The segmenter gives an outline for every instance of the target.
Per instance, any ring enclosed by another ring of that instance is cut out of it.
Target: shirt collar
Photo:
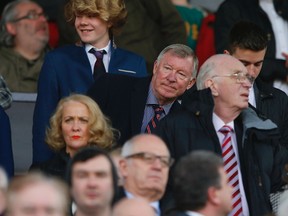
[[[90,44],[85,44],[85,49],[87,53],[91,48],[94,48],[96,51],[101,50],[105,50],[107,54],[111,51],[110,45],[111,43],[110,39],[108,43],[104,48],[98,49],[94,47]]]
[[[158,104],[158,101],[154,93],[152,88],[152,84],[150,83],[148,95],[146,103],[146,105],[150,106],[156,104]],[[160,107],[163,107],[165,114],[168,114],[170,109],[172,106],[174,102],[167,104]]]
[[[212,119],[214,127],[217,133],[224,125],[226,125],[233,129],[234,131],[234,121],[230,122],[226,124],[225,124],[219,116],[213,112],[213,116]]]

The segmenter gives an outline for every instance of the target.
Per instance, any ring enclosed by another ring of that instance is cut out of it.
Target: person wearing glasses
[[[133,137],[124,144],[121,154],[123,159],[120,160],[119,165],[120,171],[123,178],[123,187],[119,192],[119,198],[127,197],[128,198],[142,198],[148,201],[158,216],[161,214],[161,207],[159,202],[163,195],[167,184],[169,170],[173,162],[165,143],[157,136],[150,134],[141,134]]]
[[[282,158],[280,154],[279,133],[277,126],[270,120],[266,118],[262,115],[258,115],[257,111],[248,107],[249,95],[249,89],[253,86],[254,78],[248,72],[244,64],[232,56],[225,54],[219,54],[211,56],[201,67],[196,82],[198,91],[195,91],[191,96],[189,103],[183,99],[183,106],[186,110],[169,116],[161,121],[156,132],[164,141],[168,146],[172,157],[177,161],[182,157],[192,151],[197,150],[210,150],[222,156],[225,166],[225,170],[229,177],[229,184],[233,189],[233,207],[231,215],[263,215],[271,212],[271,205],[269,199],[269,194],[273,191],[280,190],[283,183],[281,177],[283,166]]]
[[[15,0],[6,5],[1,16],[0,29],[0,74],[5,80],[10,91],[15,92],[20,92],[33,93],[37,92],[37,84],[39,75],[44,59],[45,54],[48,50],[49,32],[47,19],[41,7],[36,3],[29,0]]]

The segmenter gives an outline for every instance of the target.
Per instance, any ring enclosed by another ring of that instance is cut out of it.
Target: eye
[[[262,66],[262,62],[257,62],[259,63],[255,63],[254,66],[257,67],[261,67]]]
[[[177,75],[179,79],[183,80],[187,78],[186,74],[182,72],[178,72]]]

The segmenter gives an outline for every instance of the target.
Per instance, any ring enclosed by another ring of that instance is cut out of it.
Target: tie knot
[[[97,59],[103,59],[103,55],[107,53],[106,52],[105,50],[100,50],[98,51],[93,48],[92,47],[89,51],[89,53],[91,53],[95,55]]]
[[[163,107],[162,107],[158,105],[153,105],[153,107],[155,114],[160,114],[160,116],[163,112],[164,114],[164,110]]]
[[[220,129],[219,128],[219,132],[220,132],[225,135],[234,130],[230,127],[231,126],[225,125]]]

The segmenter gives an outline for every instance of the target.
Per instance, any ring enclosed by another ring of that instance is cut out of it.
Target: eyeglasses
[[[45,17],[43,18],[48,19],[48,15],[47,17],[43,12],[39,13],[37,13],[33,11],[31,12],[30,12],[26,15],[24,16],[13,20],[13,22],[17,22],[22,20],[24,19],[33,20],[37,20],[41,17]]]
[[[187,75],[184,71],[178,71],[172,67],[168,65],[164,65],[162,68],[162,70],[165,74],[169,74],[174,71],[175,71],[175,76],[177,80],[186,80],[191,79],[191,77]]]
[[[169,167],[173,165],[174,159],[168,156],[159,156],[152,153],[143,152],[139,152],[125,157],[126,158],[136,158],[144,161],[148,164],[153,164],[157,158],[158,160],[159,158],[162,167]]]
[[[237,73],[226,75],[218,75],[212,76],[212,78],[217,77],[229,77],[234,78],[236,79],[236,83],[241,84],[245,83],[247,79],[250,83],[251,84],[253,84],[255,80],[255,78],[247,73],[248,74],[244,74],[243,72],[239,72]]]

